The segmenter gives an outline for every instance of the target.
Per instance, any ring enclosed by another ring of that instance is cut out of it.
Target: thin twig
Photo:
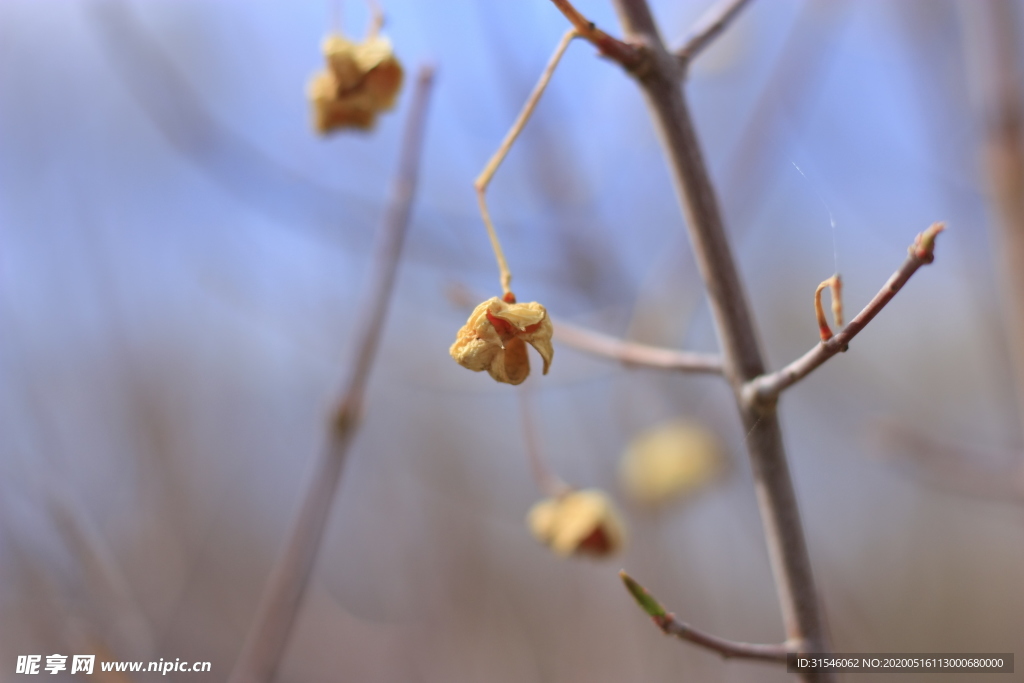
[[[557,498],[569,493],[572,489],[552,469],[547,462],[541,450],[535,422],[533,418],[530,390],[527,386],[521,386],[517,392],[519,399],[524,442],[532,474],[537,485],[542,494],[551,498]]]
[[[316,465],[313,478],[287,543],[265,587],[254,621],[230,678],[230,683],[270,683],[284,651],[319,549],[348,450],[361,416],[363,399],[392,292],[402,246],[406,234],[417,182],[429,96],[433,79],[433,68],[421,67],[406,125],[399,164],[391,199],[379,234],[373,278],[364,303],[365,307],[353,328],[359,331],[349,377],[331,420],[328,441]]]
[[[553,340],[585,352],[613,359],[628,365],[634,365],[696,373],[723,374],[722,358],[717,354],[680,351],[641,344],[624,340],[561,321],[553,321],[555,329]]]
[[[376,37],[380,33],[384,26],[386,21],[386,16],[382,8],[377,0],[367,0],[368,9],[370,16],[369,26],[367,34],[370,37]]]
[[[723,225],[720,208],[679,82],[682,69],[679,59],[665,48],[646,0],[614,0],[628,40],[643,46],[649,63],[641,73],[633,72],[646,98],[670,166],[722,346],[724,374],[733,389],[744,429],[772,568],[788,641],[805,643],[809,652],[829,652],[828,643],[780,428],[774,405],[763,405],[748,401],[742,390],[745,383],[765,372],[765,365],[749,305]],[[833,674],[818,670],[802,674],[805,681],[833,681]]]
[[[486,191],[496,171],[507,155],[516,139],[521,133],[537,105],[558,64],[572,40],[579,35],[576,29],[570,29],[563,36],[536,85],[527,100],[520,113],[498,148],[474,183],[477,194],[480,211],[488,233],[499,268],[501,285],[506,298],[511,296],[510,284],[512,277],[487,207],[486,198]]]
[[[691,30],[690,34],[684,41],[682,46],[675,51],[675,55],[687,65],[731,23],[739,13],[747,4],[750,0],[717,0],[698,20]]]
[[[934,243],[936,235],[943,230],[943,223],[935,223],[917,237],[901,267],[893,274],[877,294],[846,327],[826,341],[821,342],[801,357],[778,371],[749,380],[743,390],[744,396],[750,401],[757,404],[772,404],[782,391],[799,381],[834,355],[847,350],[850,342],[886,305],[921,266],[932,262],[934,258]]]
[[[559,9],[575,28],[579,35],[598,48],[601,54],[612,59],[628,70],[635,72],[642,69],[646,62],[643,50],[639,47],[617,39],[604,32],[580,13],[574,6],[570,0],[552,0],[553,4]]]
[[[776,644],[757,644],[728,640],[703,631],[677,619],[672,613],[667,612],[661,604],[644,588],[624,571],[620,571],[620,576],[627,589],[639,605],[665,634],[674,636],[718,653],[724,658],[749,659],[785,663],[788,654],[797,652],[798,648],[790,643]]]

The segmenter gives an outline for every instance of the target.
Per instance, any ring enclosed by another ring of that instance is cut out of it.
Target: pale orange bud
[[[672,498],[694,492],[710,483],[721,472],[724,459],[718,439],[712,432],[693,422],[678,420],[664,423],[635,437],[630,443],[620,462],[619,473],[621,486],[632,499],[645,504],[659,504]]]
[[[522,383],[529,374],[530,370],[526,347],[527,343],[533,346],[540,354],[544,362],[543,374],[548,372],[553,355],[552,337],[553,327],[545,308],[540,303],[507,303],[501,299],[494,297],[476,306],[466,323],[458,332],[456,341],[450,348],[450,355],[461,365],[474,371],[487,371],[495,380],[515,385]]]
[[[554,498],[546,499],[534,505],[527,516],[527,525],[534,537],[549,547],[556,553],[564,557],[575,555],[608,556],[619,552],[625,540],[625,526],[611,500],[604,492],[596,489],[573,491]]]
[[[308,88],[308,96],[313,106],[314,126],[319,133],[326,133],[338,128],[351,127],[365,129],[372,128],[378,113],[392,108],[403,80],[404,70],[394,55],[390,41],[380,36],[371,36],[361,43],[354,43],[339,35],[333,35],[324,40],[323,50],[327,65],[325,70],[315,75]]]

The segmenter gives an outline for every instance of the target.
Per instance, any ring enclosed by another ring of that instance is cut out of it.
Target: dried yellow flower
[[[527,342],[540,353],[544,362],[543,373],[547,375],[553,355],[552,337],[553,327],[545,308],[540,303],[507,303],[501,299],[494,297],[476,306],[466,323],[458,332],[456,341],[450,348],[450,354],[459,364],[474,371],[486,370],[495,380],[515,385],[523,383],[530,371],[526,347]]]
[[[332,35],[324,40],[323,50],[327,65],[325,70],[315,75],[308,88],[308,96],[313,106],[314,126],[319,133],[326,133],[338,128],[351,127],[365,129],[372,127],[379,112],[392,108],[403,80],[404,70],[394,55],[390,41],[374,34],[361,43],[354,43],[339,35]]]
[[[692,492],[706,485],[718,475],[722,468],[723,456],[717,437],[707,429],[693,422],[679,420],[662,424],[632,439],[620,463],[619,472],[621,484],[628,495],[639,502],[647,504],[658,504],[674,497]]]
[[[596,489],[573,491],[557,497],[544,500],[534,505],[527,516],[527,525],[534,536],[560,556],[587,555],[602,557],[612,555],[620,550],[625,540],[625,526],[612,502],[606,494]]]

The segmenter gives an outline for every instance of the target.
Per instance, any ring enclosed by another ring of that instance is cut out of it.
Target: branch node
[[[570,0],[552,0],[553,4],[559,9],[575,28],[578,34],[596,47],[602,55],[615,61],[629,72],[639,77],[648,70],[651,60],[649,52],[643,47],[615,38],[597,27],[596,23],[584,17],[574,6]]]

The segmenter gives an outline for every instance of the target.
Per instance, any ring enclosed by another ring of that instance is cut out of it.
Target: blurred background
[[[13,679],[18,654],[83,654],[120,660],[209,660],[213,672],[171,677],[211,682],[226,679],[305,488],[356,330],[352,326],[393,172],[409,90],[371,134],[314,135],[304,91],[338,7],[332,2],[120,2],[3,0],[0,17],[0,680]],[[986,3],[963,0],[756,0],[694,66],[687,91],[771,367],[779,368],[817,343],[811,296],[820,280],[841,271],[849,315],[861,308],[900,264],[913,237],[935,220],[947,220],[934,264],[921,270],[851,347],[784,395],[780,415],[815,570],[836,650],[854,652],[1024,652],[1024,495],[1012,479],[1023,441],[1012,363],[1020,342],[1003,313],[1024,298],[1000,279],[1000,216],[982,154],[992,121],[988,30],[1018,32],[1024,7],[1009,5],[1014,21],[991,22]],[[439,66],[418,199],[361,430],[354,444],[321,554],[277,681],[790,681],[776,668],[732,661],[662,636],[623,591],[616,572],[625,567],[684,620],[731,640],[784,640],[740,426],[727,387],[719,379],[628,368],[557,345],[552,373],[527,380],[541,452],[575,486],[603,488],[619,501],[630,532],[624,553],[606,561],[560,559],[529,536],[523,517],[541,495],[529,474],[515,389],[458,367],[446,352],[469,311],[453,292],[501,293],[471,184],[510,125],[567,25],[550,2],[386,1],[387,32],[410,75],[422,61]],[[542,301],[557,318],[661,346],[712,351],[718,346],[667,168],[636,85],[586,43],[575,43],[488,195],[522,301]],[[730,463],[727,475],[690,497],[652,509],[628,502],[615,479],[621,453],[636,434],[678,416],[697,420],[718,434]],[[704,0],[654,2],[666,42],[678,43],[708,3]],[[369,16],[363,3],[347,0],[339,13],[346,34],[361,38]],[[578,8],[607,30],[620,33],[609,2],[580,0]],[[953,490],[973,471],[982,474],[968,496]]]

